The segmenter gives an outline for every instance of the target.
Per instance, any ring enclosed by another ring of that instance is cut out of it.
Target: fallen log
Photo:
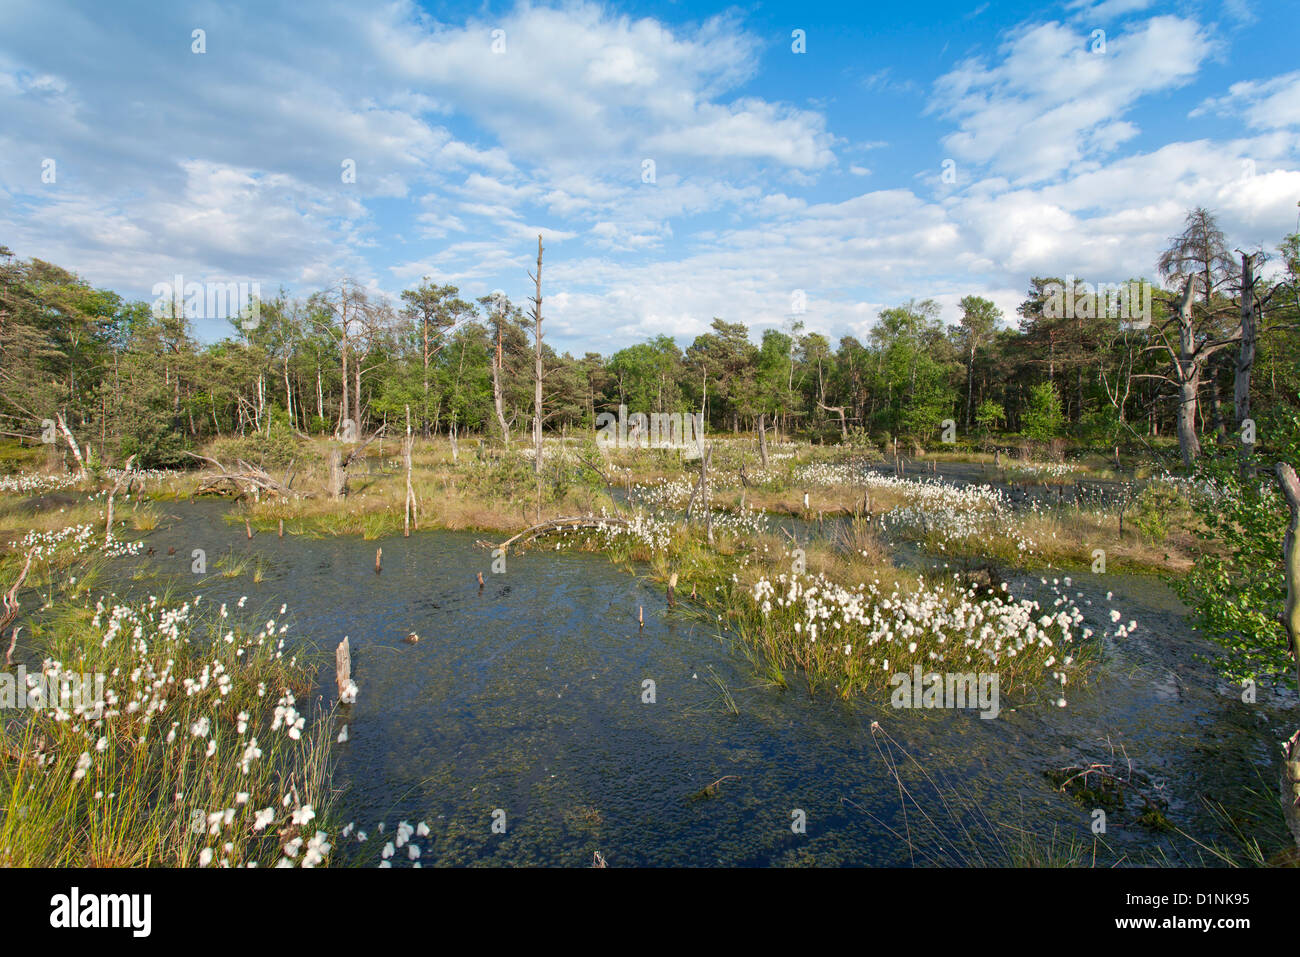
[[[215,459],[186,450],[185,454],[213,465],[219,470],[217,474],[202,476],[195,493],[214,492],[221,493],[226,485],[239,497],[250,495],[259,500],[262,492],[288,499],[302,497],[301,493],[293,491],[289,486],[274,479],[264,470],[239,459],[237,463],[243,471],[234,471]]]
[[[620,526],[625,527],[629,524],[626,520],[612,517],[573,516],[549,520],[535,524],[499,544],[480,540],[477,544],[494,550],[506,548],[514,544],[523,544],[545,534],[566,529],[597,528],[612,526]]]

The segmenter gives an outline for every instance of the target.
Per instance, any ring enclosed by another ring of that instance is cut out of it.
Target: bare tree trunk
[[[122,473],[115,482],[109,493],[107,500],[105,535],[104,545],[106,549],[111,543],[112,539],[112,529],[114,514],[114,498],[122,486],[124,481],[129,482],[135,456],[131,455],[127,460]]]
[[[362,356],[356,355],[354,363],[354,402],[353,413],[356,423],[356,433],[359,437],[363,431],[362,415],[361,392]]]
[[[86,465],[79,446],[75,438],[67,425],[61,412],[56,412],[56,417],[57,423],[78,464],[80,477],[85,477],[86,473]]]
[[[1179,384],[1179,406],[1177,414],[1177,431],[1183,464],[1190,469],[1201,452],[1196,426],[1197,395],[1199,388],[1199,367],[1193,366],[1185,373],[1187,377],[1182,379]]]
[[[1254,447],[1254,434],[1249,435],[1250,441],[1246,441],[1248,433],[1245,422],[1250,416],[1250,387],[1252,370],[1255,361],[1257,332],[1255,320],[1253,256],[1243,253],[1241,272],[1241,299],[1240,308],[1241,336],[1234,383],[1234,412],[1240,445],[1240,469],[1243,478],[1247,477],[1250,460]]]
[[[348,348],[345,325],[341,344],[342,364],[342,394],[339,430],[344,432],[347,428],[345,424],[350,418],[348,368]]]
[[[406,408],[407,428],[403,451],[406,470],[406,497],[404,513],[404,536],[409,537],[413,517],[416,518],[418,530],[418,519],[415,515],[415,498],[412,483],[412,453],[413,443],[409,404]]]
[[[1300,481],[1291,465],[1279,461],[1274,468],[1290,511],[1289,522],[1284,541],[1283,554],[1287,591],[1287,596],[1283,620],[1296,668],[1300,679]],[[1284,746],[1284,759],[1281,781],[1282,800],[1286,822],[1298,847],[1300,847],[1300,745],[1300,731],[1297,731]]]
[[[286,392],[286,409],[289,419],[290,428],[296,431],[296,427],[294,411],[293,393],[289,375],[288,357],[286,352],[283,365],[284,381]]]
[[[765,469],[769,463],[768,448],[766,438],[766,431],[765,414],[761,413],[758,418],[759,445],[761,464]]]
[[[968,360],[968,390],[966,406],[966,427],[968,432],[970,431],[973,421],[972,401],[973,397],[973,362],[975,354],[975,344],[974,321],[972,318],[972,326],[970,331],[971,341]]]
[[[839,416],[842,441],[847,442],[848,438],[846,419],[846,410],[844,406],[839,406],[831,407],[819,401],[818,406],[825,411],[836,413]]]
[[[534,466],[535,474],[540,475],[543,467],[543,440],[542,436],[543,404],[542,382],[543,378],[542,321],[542,299],[541,284],[543,245],[542,235],[538,235],[538,246],[537,271],[534,277],[535,285],[534,309],[535,337],[535,377],[534,400],[534,435],[535,457]]]
[[[429,336],[429,325],[427,311],[425,311],[422,324],[423,338],[423,348],[422,352],[423,366],[423,404],[421,410],[421,428],[425,438],[429,439],[429,422],[428,418],[429,396],[429,368],[431,358]]]
[[[32,546],[27,553],[24,565],[18,577],[8,591],[4,594],[3,603],[3,613],[0,617],[0,637],[3,637],[4,631],[12,625],[18,614],[19,608],[17,596],[29,572],[37,546]],[[11,634],[10,641],[5,654],[5,664],[8,668],[13,665],[13,654],[17,638],[18,628],[14,628]]]
[[[701,479],[703,490],[703,498],[705,513],[706,536],[708,543],[713,544],[714,540],[712,525],[711,504],[711,499],[707,475],[708,466],[711,460],[713,445],[710,444],[708,450],[702,459]]]
[[[1196,346],[1193,322],[1193,302],[1194,280],[1189,276],[1177,304],[1177,318],[1179,329],[1180,348],[1176,371],[1179,390],[1179,404],[1176,421],[1181,454],[1184,465],[1190,469],[1201,451],[1196,429],[1196,418],[1200,371],[1200,365],[1195,354]]]
[[[501,318],[498,322],[497,346],[495,360],[492,364],[492,373],[493,395],[495,412],[502,436],[504,447],[509,448],[510,440],[509,429],[504,415],[503,404],[503,388],[502,384],[503,362]]]
[[[336,449],[331,449],[328,455],[328,488],[331,499],[338,500],[343,496],[346,485],[346,471],[343,466],[341,452]]]

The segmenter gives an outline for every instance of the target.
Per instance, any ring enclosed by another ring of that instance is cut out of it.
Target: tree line
[[[541,243],[529,310],[501,295],[473,297],[427,278],[391,302],[348,278],[304,296],[275,295],[258,303],[256,322],[234,316],[228,336],[207,345],[195,339],[191,310],[135,301],[92,286],[62,267],[0,247],[0,432],[36,442],[53,429],[69,433],[101,461],[135,454],[141,466],[181,466],[186,451],[218,438],[283,434],[336,435],[407,422],[422,436],[476,434],[500,443],[537,442],[542,430],[567,433],[594,429],[597,415],[625,405],[633,412],[702,412],[711,431],[775,430],[777,436],[811,436],[828,440],[937,442],[946,429],[973,443],[1015,435],[1040,442],[1061,438],[1098,447],[1151,445],[1175,435],[1186,464],[1196,459],[1204,442],[1241,444],[1243,430],[1272,408],[1296,406],[1300,387],[1300,235],[1286,236],[1275,250],[1231,250],[1212,213],[1196,208],[1156,264],[1148,321],[1117,321],[1106,295],[1074,277],[1033,277],[1014,318],[976,294],[961,299],[959,323],[945,326],[933,299],[913,300],[882,310],[866,337],[844,336],[836,344],[796,320],[763,331],[756,344],[745,321],[717,318],[685,348],[664,334],[612,353],[559,354],[543,338]]]

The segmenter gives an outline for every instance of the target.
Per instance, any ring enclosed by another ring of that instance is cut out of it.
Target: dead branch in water
[[[626,520],[611,517],[573,516],[554,519],[538,523],[499,544],[480,540],[478,545],[496,550],[504,549],[515,543],[525,543],[541,535],[555,531],[561,531],[567,528],[597,528],[609,526],[625,526],[629,524]]]
[[[288,484],[276,481],[263,469],[253,466],[241,459],[236,460],[242,471],[233,471],[218,460],[192,452],[186,451],[184,454],[216,466],[218,473],[204,476],[196,490],[197,494],[208,492],[221,492],[223,486],[228,485],[237,497],[252,495],[256,500],[260,500],[260,494],[264,492],[284,498],[299,498],[301,494],[292,490]]]

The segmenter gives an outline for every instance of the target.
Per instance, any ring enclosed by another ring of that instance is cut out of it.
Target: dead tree
[[[1254,256],[1246,253],[1241,253],[1240,321],[1241,334],[1234,383],[1234,411],[1240,444],[1240,471],[1243,479],[1248,477],[1249,462],[1254,446],[1254,436],[1246,421],[1250,416],[1250,389],[1251,375],[1255,359],[1257,338],[1255,297]]]
[[[494,408],[497,421],[501,431],[504,447],[508,449],[510,444],[510,430],[504,414],[503,386],[502,381],[504,369],[503,364],[503,327],[505,320],[505,307],[500,298],[496,298],[497,310],[497,340],[494,360],[491,364]]]
[[[709,511],[707,470],[711,461],[713,445],[702,448],[700,459],[700,473],[691,495],[686,512],[686,518],[687,524],[691,521],[695,504],[698,498],[705,509],[705,520],[708,539],[712,543],[712,535],[711,518]]]
[[[759,445],[761,464],[762,468],[767,468],[769,463],[768,448],[766,438],[766,429],[765,414],[760,413],[758,419]]]
[[[345,457],[336,449],[331,450],[327,459],[329,471],[328,482],[328,490],[331,498],[335,500],[343,497],[347,490],[348,470],[362,455],[368,446],[381,436],[386,429],[386,424],[380,426],[373,434]]]
[[[36,546],[32,546],[27,553],[23,568],[15,582],[5,594],[3,600],[3,613],[0,617],[0,637],[2,637],[6,629],[11,627],[18,614],[19,606],[17,595],[27,576],[36,551]],[[17,638],[18,628],[14,628],[11,634],[5,657],[6,667],[12,666],[13,662],[12,658]]]
[[[414,517],[418,531],[418,517],[416,513],[416,501],[412,484],[412,454],[413,440],[411,428],[409,404],[406,408],[407,422],[407,432],[403,448],[406,471],[406,495],[404,517],[404,536],[409,537],[412,520]]]
[[[524,544],[542,535],[568,530],[587,529],[596,529],[613,526],[626,527],[629,523],[623,519],[605,516],[570,516],[548,520],[535,524],[500,543],[493,543],[481,540],[476,544],[495,550],[503,550],[514,544]]]
[[[539,233],[538,246],[537,271],[535,275],[529,274],[535,284],[535,294],[532,298],[535,342],[534,420],[533,424],[535,453],[534,470],[536,475],[540,475],[543,467],[543,441],[542,437],[543,415],[543,360],[542,319],[542,300],[541,281],[543,248],[542,237]]]
[[[67,425],[61,412],[56,412],[56,418],[57,424],[72,452],[77,462],[79,470],[79,476],[84,478],[87,471],[85,462],[80,448],[73,434]]]
[[[114,498],[125,482],[129,486],[132,474],[132,468],[135,458],[134,454],[127,459],[123,471],[118,477],[108,495],[104,545],[106,549],[111,543],[114,512]]]
[[[830,406],[819,400],[818,399],[817,406],[824,411],[836,413],[839,417],[842,441],[847,442],[848,436],[846,414],[846,408],[843,406]]]
[[[291,480],[284,482],[277,481],[269,473],[240,459],[235,460],[240,470],[232,470],[216,459],[186,451],[187,455],[215,466],[218,471],[202,477],[195,493],[231,491],[238,497],[251,496],[258,502],[263,492],[283,498],[297,498],[302,496],[289,487]]]
[[[1167,323],[1155,329],[1160,342],[1148,347],[1147,351],[1166,351],[1171,359],[1172,375],[1156,374],[1141,374],[1133,377],[1159,379],[1174,385],[1178,391],[1177,432],[1183,464],[1190,469],[1201,452],[1197,428],[1197,407],[1202,374],[1209,359],[1218,351],[1238,341],[1242,332],[1240,324],[1227,335],[1220,338],[1199,338],[1194,319],[1193,304],[1197,274],[1186,276],[1181,293],[1175,301],[1173,321],[1177,329],[1177,349],[1169,338]]]
[[[1289,510],[1289,522],[1284,540],[1283,560],[1287,591],[1283,622],[1300,681],[1300,481],[1291,465],[1278,461],[1275,471]],[[1300,729],[1284,744],[1284,763],[1280,781],[1286,822],[1296,843],[1300,848]]]

